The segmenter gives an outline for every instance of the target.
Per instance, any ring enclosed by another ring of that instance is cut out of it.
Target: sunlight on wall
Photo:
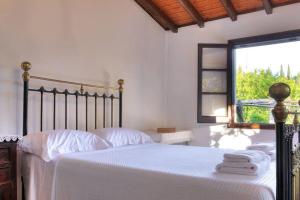
[[[253,137],[261,132],[259,131],[261,130],[248,129],[250,130],[244,129],[229,129],[223,126],[210,126],[210,142],[209,146],[212,147],[222,148],[229,149],[245,149],[245,148],[253,143]]]
[[[226,107],[221,108],[215,109],[214,114],[214,116],[223,116],[225,112],[226,114],[227,112]]]

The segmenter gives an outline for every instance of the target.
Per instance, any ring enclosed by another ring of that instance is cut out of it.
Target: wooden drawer
[[[9,182],[5,184],[1,184],[0,187],[0,200],[11,200],[13,199],[13,195],[12,184]]]
[[[10,181],[12,177],[11,176],[11,168],[9,167],[7,168],[0,168],[0,181],[1,183],[4,182]]]
[[[16,143],[10,142],[3,142],[5,143],[0,143],[0,200],[16,200],[16,193],[17,189],[16,178]]]
[[[2,163],[6,163],[10,161],[10,159],[9,148],[0,148],[0,166]]]

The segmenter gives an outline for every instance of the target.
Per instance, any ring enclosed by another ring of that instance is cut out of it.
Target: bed
[[[157,144],[146,144],[118,147],[95,151],[65,154],[47,162],[38,157],[31,154],[24,154],[22,168],[23,183],[27,199],[32,200],[40,199],[47,200],[100,200],[116,200],[120,199],[129,200],[163,200],[200,200],[228,199],[259,200],[299,200],[299,148],[295,148],[292,143],[294,134],[298,125],[292,126],[285,126],[282,113],[286,111],[282,102],[288,95],[272,91],[286,85],[275,85],[269,92],[278,103],[273,111],[276,121],[277,143],[277,162],[273,162],[269,171],[262,176],[256,177],[215,173],[215,166],[222,160],[224,153],[232,151],[218,149]],[[82,96],[86,98],[86,109],[88,105],[88,98],[101,98],[105,101],[108,95],[90,94],[82,91],[82,87],[101,87],[93,85],[63,81],[59,83],[73,84],[81,86],[81,91],[70,92],[67,90],[60,92],[55,89],[46,91],[42,86],[39,90],[28,87],[30,78],[48,81],[60,81],[53,79],[45,78],[29,75],[30,63],[26,62],[22,64],[24,85],[23,135],[28,135],[28,92],[37,92],[41,94],[41,119],[43,110],[43,93],[66,95]],[[119,126],[122,127],[122,107],[123,81],[121,80],[117,89],[119,93],[119,97],[110,96],[112,101],[119,100]],[[78,114],[76,105],[76,130],[78,127]],[[43,131],[43,120],[41,120],[40,130]],[[65,121],[67,121],[67,112],[65,112]],[[95,109],[95,119],[97,119],[97,112]],[[97,127],[97,120],[95,120],[95,127]],[[55,122],[52,127],[55,129]],[[67,96],[65,102],[67,106]],[[53,106],[55,107],[55,97]],[[55,111],[53,117],[56,117]],[[88,124],[88,118],[85,123]]]
[[[138,199],[157,200],[164,199],[181,200],[218,199],[230,200],[234,195],[237,199],[252,200],[267,200],[275,199],[275,163],[272,163],[271,171],[260,177],[253,177],[236,175],[220,174],[215,173],[214,166],[222,160],[224,152],[229,152],[230,150],[213,149],[197,147],[176,146],[159,144],[143,144],[90,152],[75,153],[62,156],[56,160],[48,163],[33,155],[26,155],[25,179],[31,193],[28,197],[33,200],[42,198],[46,200],[53,198],[57,200],[65,200],[69,199],[76,200],[90,200],[109,199],[113,200],[122,199],[127,200]],[[202,159],[208,155],[210,155],[210,159]]]

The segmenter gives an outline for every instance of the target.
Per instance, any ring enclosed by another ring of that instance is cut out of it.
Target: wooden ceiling
[[[166,30],[170,30],[175,33],[178,32],[178,28],[182,27],[197,24],[200,28],[204,27],[205,22],[215,20],[222,18],[230,17],[232,21],[237,21],[238,15],[257,11],[261,10],[265,10],[266,14],[272,14],[274,7],[277,7],[300,2],[300,0],[135,0],[144,10]]]

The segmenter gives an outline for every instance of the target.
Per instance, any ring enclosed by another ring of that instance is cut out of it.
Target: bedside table
[[[16,170],[17,160],[17,146],[18,136],[0,136],[0,200],[16,200],[17,198],[17,180],[16,176],[17,168]]]
[[[158,133],[155,131],[146,131],[146,132],[154,141],[158,143],[169,144],[187,144],[191,141],[192,137],[192,131],[178,131],[170,133]]]

